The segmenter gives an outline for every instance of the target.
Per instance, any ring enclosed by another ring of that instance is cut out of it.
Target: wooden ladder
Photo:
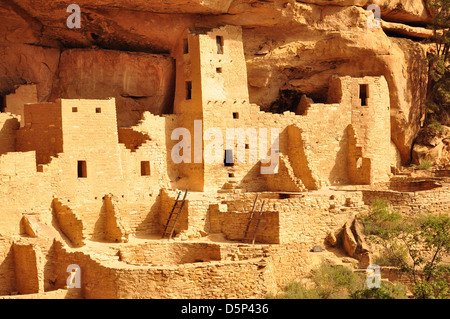
[[[256,236],[257,232],[262,216],[263,209],[265,202],[265,200],[264,200],[258,213],[255,214],[256,203],[259,196],[258,194],[255,199],[253,207],[251,212],[249,218],[245,232],[244,237],[244,242],[247,242],[253,244],[255,243]],[[253,226],[252,228],[252,224],[253,222]]]
[[[182,192],[179,192],[176,199],[168,218],[166,223],[162,234],[162,238],[166,238],[166,235],[169,235],[168,239],[171,239],[173,235],[175,228],[177,222],[180,215],[185,202],[188,191],[189,190],[186,190],[182,200],[180,199],[181,195]]]

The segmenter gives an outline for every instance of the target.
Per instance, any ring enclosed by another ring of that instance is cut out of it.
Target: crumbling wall
[[[56,241],[54,245],[54,255],[53,259],[54,271],[54,285],[55,289],[63,289],[67,284],[67,279],[69,275],[66,268],[70,265],[79,265],[81,272],[81,282],[80,295],[87,299],[114,299],[118,297],[117,293],[120,288],[116,282],[115,269],[106,267],[94,260],[88,255],[79,251],[73,251],[69,248],[63,246],[61,242]],[[76,288],[71,289],[76,290]]]
[[[276,174],[270,174],[264,175],[266,179],[267,183],[267,190],[270,191],[295,192],[307,191],[307,188],[303,184],[301,180],[296,177],[292,166],[289,157],[279,153],[279,161],[278,170]]]
[[[371,166],[372,160],[363,156],[363,145],[360,144],[357,138],[356,134],[354,130],[353,125],[349,125],[348,130],[348,134],[349,138],[348,143],[348,169],[350,181],[354,184],[358,185],[365,184],[370,184],[372,171]]]
[[[63,151],[62,117],[61,110],[61,101],[54,103],[29,104],[24,106],[24,127],[17,131],[17,139],[16,150],[19,152],[36,151],[36,164],[48,164],[52,156],[56,156]]]
[[[5,113],[0,113],[0,156],[9,152],[16,152],[16,130],[19,129],[19,123],[18,119],[14,115]]]
[[[67,206],[62,204],[58,199],[53,199],[53,211],[56,219],[57,225],[65,236],[66,236],[75,247],[79,247],[84,245],[84,241],[86,237],[84,233],[84,229],[83,222],[71,208]]]
[[[43,262],[41,253],[39,247],[32,244],[13,243],[14,255],[14,261],[16,277],[16,290],[22,294],[26,294],[39,293],[44,291],[44,275],[43,268],[41,264]]]
[[[12,247],[13,242],[12,239],[0,236],[0,296],[9,294],[12,292],[16,291],[16,278],[14,258],[14,251]]]
[[[294,174],[301,180],[308,190],[316,190],[320,188],[320,184],[318,179],[316,175],[314,175],[310,166],[310,161],[315,156],[311,152],[306,149],[305,144],[308,144],[307,139],[309,138],[302,133],[300,128],[294,125],[290,125],[287,127],[287,131],[289,138],[289,146],[287,155],[289,156],[291,165],[293,169]]]
[[[5,97],[6,105],[5,112],[11,113],[20,117],[20,126],[23,127],[24,125],[24,104],[31,103],[38,103],[37,86],[33,84],[29,85],[21,85],[17,87],[14,93],[10,94]]]
[[[16,234],[20,233],[20,221],[24,213],[28,213],[32,214],[49,212],[52,199],[49,180],[36,172],[35,155],[34,151],[24,153],[9,153],[0,157],[0,200],[2,204],[0,211],[0,233],[4,235]]]
[[[121,221],[117,206],[117,205],[110,196],[104,196],[104,204],[103,208],[105,213],[105,230],[104,239],[111,242],[123,242],[128,240],[128,234],[125,229]]]
[[[308,167],[311,169],[313,174],[317,175],[321,186],[348,184],[347,161],[347,140],[348,138],[346,128],[350,121],[350,105],[344,100],[339,104],[312,104],[308,111],[307,115],[299,117],[295,122],[302,130],[302,134],[308,137],[308,143],[303,145],[311,155]]]
[[[178,125],[176,120],[177,116],[175,115],[168,115],[160,116],[154,115],[149,112],[145,112],[140,122],[133,129],[150,136],[152,141],[142,146],[136,153],[139,154],[141,149],[147,154],[145,150],[148,148],[149,155],[152,167],[151,168],[151,176],[158,176],[158,182],[159,188],[165,187],[169,188],[170,184],[176,182],[178,175],[178,165],[174,163],[171,157],[171,153],[173,146],[178,142],[171,140],[171,135],[173,131]],[[124,172],[127,167],[123,162]]]
[[[119,143],[120,143],[124,144],[126,148],[132,152],[134,152],[142,145],[147,141],[151,139],[150,138],[147,134],[137,131],[132,128],[120,128],[118,129],[118,133]]]

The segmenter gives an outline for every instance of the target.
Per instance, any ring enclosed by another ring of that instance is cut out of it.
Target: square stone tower
[[[191,159],[190,163],[183,162],[178,165],[179,180],[178,187],[199,191],[204,191],[204,175],[205,167],[201,155],[197,156],[204,149],[203,138],[205,115],[204,117],[205,106],[212,101],[219,101],[223,102],[241,100],[248,100],[249,96],[248,92],[247,73],[242,38],[242,28],[237,26],[225,26],[214,29],[204,29],[186,30],[173,51],[173,55],[176,60],[176,84],[174,104],[174,113],[178,115],[177,120],[178,127],[186,128],[191,134]],[[204,125],[199,125],[201,120]],[[196,120],[197,125],[193,126]]]
[[[248,99],[247,71],[242,40],[242,27],[228,25],[214,29],[207,29],[186,30],[174,51],[174,55],[176,59],[176,88],[174,106],[174,114],[197,114],[201,116],[202,106],[209,101],[219,101]]]

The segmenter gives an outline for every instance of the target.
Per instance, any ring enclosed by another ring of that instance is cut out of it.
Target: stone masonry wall
[[[120,248],[120,260],[129,264],[140,265],[138,264],[167,265],[175,265],[189,263],[204,262],[221,259],[221,253],[220,246],[216,244],[202,243],[192,243],[162,242],[154,243],[152,242],[144,244],[126,246]]]
[[[14,252],[12,246],[13,241],[9,238],[0,236],[0,295],[4,295],[16,290],[16,277],[14,259]]]
[[[24,106],[24,127],[17,131],[17,137],[16,148],[18,152],[36,151],[36,164],[47,164],[51,161],[51,157],[63,152],[62,111],[62,102],[58,101],[54,103],[28,104]]]
[[[9,152],[14,152],[16,149],[16,131],[19,127],[19,123],[18,119],[14,115],[6,113],[0,113],[0,156]]]
[[[389,203],[402,212],[408,214],[416,214],[421,212],[429,211],[435,213],[447,213],[450,208],[450,186],[446,183],[443,187],[432,189],[433,190],[414,192],[400,192],[388,190],[375,191],[371,190],[363,191],[363,197],[365,204],[370,205],[375,199],[382,199]]]
[[[194,263],[174,266],[157,267],[139,266],[118,267],[114,266],[105,267],[81,252],[71,252],[57,244],[56,250],[55,273],[57,286],[63,286],[67,277],[66,268],[68,264],[77,264],[81,267],[82,275],[82,293],[85,298],[211,298],[260,298],[265,296],[267,292],[272,292],[276,289],[273,277],[270,269],[255,259],[240,261]]]
[[[240,241],[244,239],[251,212],[237,211],[229,211],[221,212],[218,205],[212,205],[210,218],[211,226],[211,232],[216,233],[222,233],[229,240]],[[280,242],[279,234],[280,236],[279,213],[277,212],[268,211],[264,208],[256,235],[255,243],[265,243],[276,244]],[[250,233],[253,234],[253,229],[255,229],[256,220],[253,220],[250,226]],[[255,214],[258,214],[260,206],[255,209]]]

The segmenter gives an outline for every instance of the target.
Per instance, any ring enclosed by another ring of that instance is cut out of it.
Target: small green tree
[[[448,277],[449,271],[447,267],[441,263],[442,257],[450,253],[450,219],[448,215],[434,215],[427,213],[414,218],[399,217],[387,224],[385,218],[379,218],[380,214],[371,213],[363,221],[368,222],[372,224],[372,229],[376,229],[375,235],[377,236],[378,242],[382,244],[389,260],[399,266],[401,271],[405,272],[410,276],[413,283],[413,291],[415,298],[427,299],[436,298],[450,298]]]

